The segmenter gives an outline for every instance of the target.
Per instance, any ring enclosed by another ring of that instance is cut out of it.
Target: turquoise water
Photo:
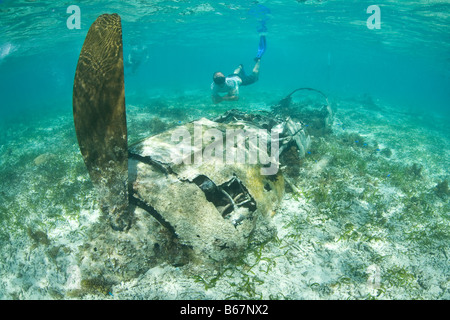
[[[230,72],[241,62],[250,70],[258,41],[257,27],[258,19],[248,13],[253,5],[253,1],[243,1],[232,4],[213,4],[199,12],[192,11],[202,2],[167,2],[163,1],[134,3],[82,1],[77,3],[81,9],[81,30],[68,30],[66,21],[70,15],[66,13],[67,6],[50,2],[2,1],[1,6],[1,82],[3,105],[2,112],[27,108],[36,109],[51,98],[65,105],[70,103],[74,67],[88,27],[100,13],[120,12],[123,22],[124,55],[135,54],[141,63],[134,74],[129,74],[126,80],[127,97],[145,94],[151,90],[190,89],[200,90],[208,87],[211,75],[216,69]],[[337,1],[296,3],[265,4],[272,10],[268,26],[268,51],[265,57],[258,90],[280,89],[284,91],[305,85],[325,89],[328,93],[351,94],[369,93],[395,102],[430,108],[448,114],[449,88],[449,45],[448,5],[445,1],[409,2],[390,2],[382,5],[381,30],[371,30],[366,27],[368,1]]]
[[[357,241],[360,246],[377,240],[349,236],[355,232],[387,239],[386,252],[376,251],[379,256],[397,255],[414,247],[416,257],[404,257],[398,261],[375,259],[375,254],[359,260],[357,243],[348,243],[347,262],[340,262],[341,273],[324,271],[305,281],[304,294],[293,291],[289,295],[268,290],[270,279],[265,284],[256,281],[254,291],[273,297],[298,299],[307,298],[331,299],[376,297],[382,299],[449,298],[448,261],[449,219],[448,190],[443,187],[449,179],[450,109],[450,1],[385,1],[378,3],[381,11],[381,29],[369,29],[365,23],[370,16],[366,11],[373,1],[257,1],[271,11],[266,18],[268,48],[262,59],[260,78],[256,84],[242,88],[239,102],[213,105],[209,96],[213,72],[220,70],[228,75],[241,63],[251,70],[259,39],[258,28],[262,16],[250,14],[258,6],[256,1],[215,2],[191,1],[76,1],[81,11],[81,29],[67,29],[69,2],[2,0],[0,4],[0,200],[2,255],[0,299],[64,298],[70,272],[61,271],[54,277],[52,263],[59,260],[63,270],[73,265],[60,255],[73,255],[77,247],[62,242],[68,250],[58,249],[53,257],[46,241],[35,230],[44,230],[52,242],[63,234],[72,239],[89,220],[85,214],[98,206],[77,145],[72,116],[72,88],[78,57],[89,27],[100,14],[117,12],[122,18],[125,67],[125,84],[129,138],[131,142],[156,132],[147,123],[156,115],[169,125],[218,114],[235,107],[242,110],[267,109],[296,88],[311,87],[325,92],[337,110],[333,128],[336,139],[315,147],[313,154],[333,154],[344,129],[359,134],[375,149],[389,149],[393,154],[373,163],[369,155],[358,149],[356,155],[335,154],[338,164],[353,160],[365,168],[349,188],[371,190],[371,196],[358,194],[371,205],[378,201],[383,208],[368,207],[368,215],[383,212],[383,221],[372,231],[359,216],[315,216],[316,220],[332,222],[321,225],[334,243]],[[143,290],[142,298],[195,298],[260,297],[249,293],[207,290],[200,285],[196,294],[173,296],[161,285],[157,294]],[[381,269],[382,291],[369,295],[356,293],[358,286],[367,282],[368,267],[375,264]],[[336,179],[326,187],[337,191],[346,177],[342,172],[357,174],[343,164],[342,169],[331,169]],[[415,162],[421,169],[420,179],[412,179],[409,170]],[[314,237],[321,233],[309,224],[298,229]],[[319,181],[310,177],[297,184],[306,190]],[[238,286],[250,276],[243,271],[231,281]],[[362,271],[347,271],[353,258],[360,261]],[[291,218],[305,219],[303,215],[284,204]],[[27,264],[46,265],[49,271],[44,275]],[[309,170],[321,157],[307,159],[304,169]],[[280,220],[281,231],[292,227],[292,220]],[[171,114],[158,113],[158,103],[170,108]],[[44,260],[32,259],[40,249],[48,255]],[[335,248],[323,239],[322,253]],[[123,288],[123,298],[134,297]],[[444,190],[435,194],[439,182]],[[275,250],[266,252],[275,260]],[[425,276],[426,271],[435,276],[435,280]],[[305,257],[315,261],[309,250]],[[111,298],[97,293],[94,298]],[[391,245],[398,242],[402,249]]]

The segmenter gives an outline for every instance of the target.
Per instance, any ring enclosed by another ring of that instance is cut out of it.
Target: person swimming
[[[217,104],[223,101],[237,101],[239,98],[239,87],[249,85],[254,83],[259,79],[260,60],[266,49],[266,40],[264,35],[260,36],[260,40],[258,48],[258,52],[255,58],[256,62],[251,74],[247,75],[242,64],[237,67],[232,74],[226,77],[222,72],[218,71],[213,74],[213,82],[211,85],[212,97],[213,103]],[[225,93],[225,95],[220,95],[221,93]]]

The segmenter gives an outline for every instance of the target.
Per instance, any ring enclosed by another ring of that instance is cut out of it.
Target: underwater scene
[[[0,300],[227,300],[450,300],[450,0],[367,1],[363,0],[203,1],[191,0],[72,1],[0,0]]]

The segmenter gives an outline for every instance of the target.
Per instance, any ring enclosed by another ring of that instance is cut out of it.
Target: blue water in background
[[[35,2],[3,0],[0,4],[0,115],[3,121],[24,121],[30,117],[48,116],[55,113],[70,114],[72,110],[72,85],[79,53],[90,25],[100,14],[118,12],[122,17],[125,60],[131,55],[136,65],[126,68],[126,103],[142,103],[156,95],[186,94],[190,89],[208,97],[212,73],[219,70],[229,74],[242,62],[250,72],[259,41],[258,18],[248,12],[257,5],[252,0],[221,4],[212,1],[206,11],[196,10],[204,1],[164,2],[140,1],[138,5],[120,1],[81,1],[73,2],[81,8],[81,30],[69,30],[66,26],[68,2],[43,1]],[[429,1],[424,4],[406,1],[379,3],[381,10],[381,30],[369,30],[365,23],[370,15],[365,12],[372,1],[307,1],[303,3],[295,1],[285,1],[272,4],[268,1],[259,1],[271,11],[266,25],[268,49],[263,57],[259,82],[242,90],[241,95],[258,102],[258,92],[274,92],[273,101],[277,101],[295,88],[307,86],[319,89],[331,96],[354,96],[366,94],[406,108],[413,108],[425,111],[431,110],[449,117],[450,85],[450,3]]]

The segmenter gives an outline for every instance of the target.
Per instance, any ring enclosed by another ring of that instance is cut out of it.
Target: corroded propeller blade
[[[79,58],[75,76],[73,91],[73,111],[76,133],[80,149],[90,176],[99,194],[102,210],[107,213],[113,228],[123,230],[129,224],[128,201],[128,155],[125,101],[122,34],[121,21],[119,14],[103,14],[91,25],[84,42]]]

